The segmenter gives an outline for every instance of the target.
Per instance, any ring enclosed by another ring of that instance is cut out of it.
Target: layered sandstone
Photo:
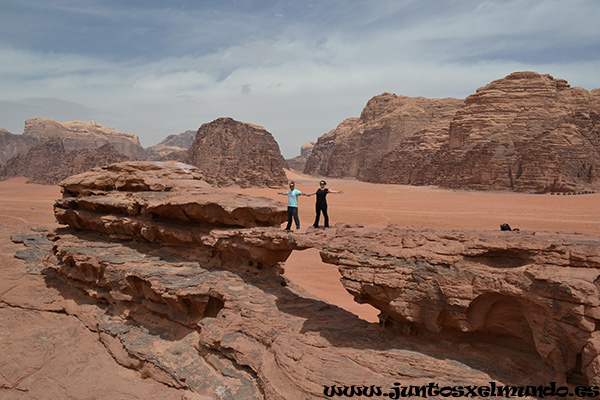
[[[466,107],[457,113],[450,126],[448,147],[441,153],[436,166],[439,184],[451,187],[548,191],[572,191],[597,186],[600,172],[600,90],[589,92],[581,88],[571,88],[565,80],[532,72],[518,72],[484,86],[466,99]]]
[[[584,375],[597,365],[593,328],[598,296],[595,282],[599,260],[590,251],[599,241],[585,237],[567,238],[553,247],[554,238],[529,235],[524,241],[489,233],[401,230],[392,227],[382,232],[340,225],[328,230],[297,234],[282,232],[279,224],[285,219],[285,205],[266,199],[237,196],[207,186],[197,169],[180,163],[130,162],[99,168],[63,181],[63,198],[56,201],[55,212],[58,222],[70,225],[51,234],[52,254],[37,271],[46,274],[52,285],[75,302],[52,302],[52,308],[78,317],[96,333],[118,362],[130,368],[150,371],[151,377],[169,385],[211,397],[260,399],[327,398],[333,386],[376,385],[386,394],[396,381],[404,385],[489,385],[489,381],[514,385],[540,385],[555,379],[556,372],[574,372],[571,359],[583,345]],[[282,264],[292,251],[318,247],[325,261],[340,265],[346,288],[361,301],[367,301],[382,310],[382,326],[367,323],[347,312],[316,299],[282,277]],[[529,328],[535,338],[543,326],[553,328],[547,340],[528,348],[522,320],[530,317],[538,326]],[[429,328],[434,336],[410,334],[411,329]],[[453,331],[481,332],[465,339]],[[557,350],[548,351],[563,334]],[[25,238],[21,241],[35,247],[36,241]],[[522,311],[514,303],[525,304]],[[505,334],[519,328],[512,336]]]
[[[600,170],[600,90],[587,91],[581,88],[571,88],[565,80],[533,72],[517,72],[480,88],[465,100],[465,107],[457,111],[449,125],[437,127],[441,135],[430,135],[432,140],[424,140],[420,138],[426,130],[384,154],[359,178],[366,181],[406,184],[433,184],[451,188],[548,192],[560,191],[564,192],[579,191],[598,187]]]
[[[228,118],[220,118],[212,122],[204,124],[199,128],[194,141],[189,151],[188,163],[197,167],[202,171],[207,182],[220,186],[231,186],[250,187],[254,186],[265,187],[280,187],[286,184],[287,180],[284,170],[287,165],[280,152],[278,144],[270,133],[260,126],[244,123]]]
[[[548,365],[564,377],[600,384],[600,345],[598,328],[600,320],[600,237],[592,236],[526,232],[448,231],[390,226],[381,232],[346,226],[321,241],[321,256],[325,262],[338,264],[344,286],[360,302],[369,303],[382,311],[380,318],[385,325],[404,332],[433,338],[484,343],[502,343],[513,348],[534,349]]]
[[[385,154],[402,144],[410,145],[416,142],[418,147],[424,147],[431,153],[438,149],[446,132],[444,127],[448,126],[455,113],[464,106],[463,100],[449,98],[441,99],[414,98],[386,93],[371,98],[363,110],[359,118],[350,118],[344,121],[333,130],[320,137],[307,161],[304,172],[308,174],[333,177],[362,177]]]
[[[53,120],[42,118],[33,118],[25,121],[25,128],[22,136],[37,138],[60,138],[63,142],[66,150],[80,150],[100,147],[106,144],[110,144],[120,153],[128,157],[128,159],[144,159],[144,151],[140,144],[138,137],[130,133],[124,133],[108,127],[104,127],[95,121],[86,122],[76,121],[58,122]]]
[[[17,155],[9,160],[0,170],[0,179],[21,176],[28,177],[30,183],[53,185],[72,175],[81,173],[91,168],[127,160],[126,156],[116,151],[112,145],[107,143],[98,148],[67,151],[60,138],[50,138],[39,144],[33,146],[26,153]]]

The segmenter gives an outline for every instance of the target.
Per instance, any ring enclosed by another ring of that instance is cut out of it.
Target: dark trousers
[[[288,206],[287,213],[288,219],[288,223],[286,229],[286,230],[290,230],[292,223],[292,219],[294,220],[297,229],[300,229],[300,223],[298,215],[298,207],[292,207]]]
[[[329,226],[329,220],[327,212],[327,204],[322,205],[320,204],[316,204],[316,216],[315,221],[313,225],[314,227],[318,227],[320,219],[320,213],[322,212],[324,219],[324,227],[328,228]]]

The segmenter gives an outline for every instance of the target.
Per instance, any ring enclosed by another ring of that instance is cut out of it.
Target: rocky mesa
[[[14,134],[4,129],[0,128],[0,167],[16,155],[25,153],[33,146],[40,143],[44,139],[41,139]]]
[[[326,398],[353,386],[380,396],[395,385],[425,387],[433,382],[440,387],[464,385],[542,385],[555,380],[561,384],[598,383],[599,349],[597,332],[600,265],[597,252],[600,238],[594,236],[506,232],[446,231],[390,227],[381,231],[340,224],[331,229],[292,234],[281,231],[280,224],[286,219],[284,203],[228,193],[207,185],[198,169],[181,163],[127,162],[93,170],[62,181],[63,198],[56,201],[55,216],[60,223],[69,225],[47,235],[52,240],[45,245],[30,238],[14,238],[30,246],[45,246],[43,266],[28,272],[42,274],[49,285],[68,298],[39,304],[77,317],[96,333],[118,362],[132,369],[146,370],[154,380],[208,397],[257,399]],[[381,309],[381,324],[370,324],[345,311],[318,300],[284,278],[284,263],[291,252],[317,247],[324,261],[339,266],[345,288],[359,300]]]
[[[600,90],[596,89],[591,92],[581,88],[571,88],[565,80],[532,72],[518,72],[484,86],[465,100],[466,106],[456,114],[450,125],[448,146],[439,153],[433,166],[438,177],[435,182],[447,187],[506,189],[518,191],[573,191],[597,186],[600,172]]]

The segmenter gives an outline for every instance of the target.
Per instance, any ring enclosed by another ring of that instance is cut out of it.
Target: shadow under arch
[[[326,302],[339,307],[354,314],[363,320],[373,323],[379,323],[378,315],[380,311],[374,307],[368,304],[361,304],[355,301],[353,296],[344,288],[341,282],[342,275],[339,271],[337,266],[323,262],[317,248],[310,248],[303,250],[294,250],[284,264],[284,276],[298,286],[302,288],[311,294]]]

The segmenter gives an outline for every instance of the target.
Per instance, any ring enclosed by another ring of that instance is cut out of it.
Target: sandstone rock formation
[[[242,187],[260,186],[265,187],[280,187],[286,184],[287,180],[284,170],[286,163],[280,152],[279,147],[270,133],[263,128],[255,125],[239,122],[229,118],[221,118],[209,123],[203,124],[199,129],[189,152],[188,163],[197,167],[202,171],[207,182],[220,186],[227,186],[236,185]]]
[[[128,157],[128,159],[144,159],[144,151],[140,144],[138,137],[132,134],[120,132],[112,128],[104,127],[97,122],[91,121],[87,123],[79,121],[69,121],[61,123],[53,120],[42,118],[33,118],[25,121],[25,128],[22,136],[37,138],[58,138],[62,139],[64,146],[67,151],[97,148],[109,143],[120,153]]]
[[[380,317],[386,325],[414,334],[451,339],[503,343],[515,348],[534,349],[556,371],[575,380],[582,378],[596,385],[600,383],[600,347],[598,327],[600,320],[600,256],[598,252],[600,237],[591,236],[524,232],[441,231],[430,229],[390,227],[382,231],[346,228],[322,244],[321,256],[325,262],[339,265],[343,285],[360,302],[366,302],[383,311]]]
[[[10,159],[20,154],[26,153],[29,149],[44,140],[36,138],[13,134],[6,130],[0,128],[0,167]]]
[[[283,233],[278,225],[285,219],[285,205],[272,200],[233,195],[208,186],[197,169],[180,163],[130,162],[98,168],[62,182],[63,196],[54,206],[58,222],[70,225],[49,235],[51,244],[32,238],[14,238],[27,245],[32,259],[52,249],[41,267],[31,269],[30,274],[39,274],[66,299],[46,306],[77,317],[96,334],[118,362],[132,369],[148,371],[154,380],[212,398],[251,399],[326,398],[348,385],[389,394],[396,381],[404,386],[443,385],[545,385],[552,380],[597,383],[600,348],[597,341],[599,259],[597,253],[600,237],[501,232],[443,231],[389,227],[382,231],[340,224],[328,230],[312,230],[304,234]],[[312,297],[282,277],[282,264],[292,251],[318,247],[324,261],[339,265],[345,287],[359,300],[369,302],[381,310],[382,327],[366,323],[351,314]]]
[[[145,153],[145,159],[151,161],[176,161],[185,162],[187,158],[188,152],[196,136],[196,131],[189,130],[177,135],[170,135],[165,139],[156,145],[144,149]]]
[[[367,143],[348,134],[346,140],[338,131],[352,132],[356,124],[350,120],[320,139],[322,149],[329,147],[319,158],[339,159],[338,163],[348,163],[351,152],[338,150],[353,144],[359,148],[352,151],[361,159],[364,146],[370,146],[370,162],[364,161],[361,168],[350,168],[348,173],[340,173],[344,168],[315,168],[314,165],[323,165],[317,159],[309,160],[306,172],[330,176],[354,176],[368,182],[407,184],[433,184],[445,187],[466,189],[530,191],[543,192],[583,190],[600,186],[600,90],[587,91],[581,88],[570,88],[566,81],[534,72],[516,72],[479,89],[465,100],[464,108],[458,107],[451,120],[441,119],[397,143],[393,149],[380,147],[375,139]],[[395,108],[379,107],[379,112],[368,112],[376,117],[395,113]],[[396,128],[386,128],[381,136],[385,138]],[[334,144],[342,140],[346,145]]]
[[[384,93],[370,99],[359,118],[350,118],[344,121],[335,129],[320,137],[307,161],[304,172],[308,174],[333,177],[360,177],[378,160],[386,153],[403,143],[417,143],[417,147],[424,146],[433,154],[443,140],[444,127],[448,125],[456,112],[465,105],[463,100],[449,98],[443,99],[412,98],[388,93]]]
[[[570,88],[565,80],[532,72],[517,72],[483,87],[466,99],[466,107],[457,113],[450,126],[448,147],[439,153],[436,172],[439,177],[436,181],[448,187],[549,191],[570,191],[599,184],[600,168],[600,89],[589,92],[581,88]]]
[[[306,162],[312,152],[316,142],[310,142],[305,144],[301,147],[301,151],[300,155],[291,159],[286,160],[289,168],[302,172],[305,168]]]
[[[51,138],[30,148],[25,154],[18,155],[9,160],[0,170],[0,179],[21,176],[27,177],[31,183],[54,185],[69,176],[81,173],[91,168],[127,160],[128,158],[115,150],[110,143],[105,144],[98,148],[67,151],[60,138]]]

